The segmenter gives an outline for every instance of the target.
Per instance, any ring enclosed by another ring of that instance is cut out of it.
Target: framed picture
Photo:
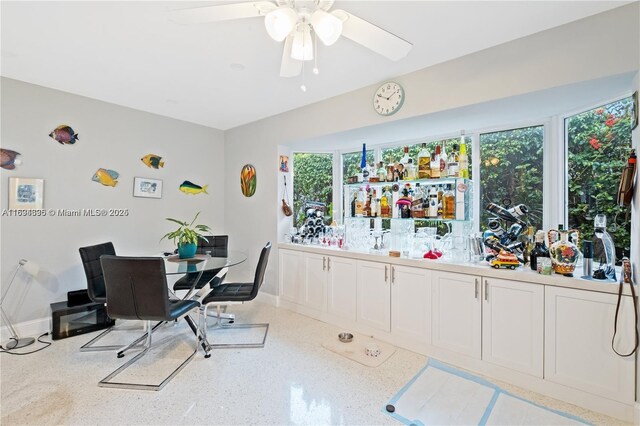
[[[134,197],[153,198],[162,198],[162,180],[154,179],[150,178],[134,177],[134,188],[133,195]]]
[[[639,110],[638,99],[638,91],[635,91],[632,96],[632,117],[631,130],[635,129],[638,125],[638,117],[639,113],[638,108]]]
[[[43,209],[44,184],[44,179],[30,178],[9,178],[9,209]]]
[[[279,170],[282,172],[289,172],[289,167],[288,163],[289,159],[288,156],[280,155],[279,158]]]

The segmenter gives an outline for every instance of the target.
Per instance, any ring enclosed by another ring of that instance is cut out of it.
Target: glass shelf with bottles
[[[396,182],[366,182],[344,185],[344,218],[356,218],[369,219],[380,218],[394,221],[410,219],[423,221],[466,222],[472,220],[472,195],[473,183],[470,179],[450,177],[439,179],[424,179],[412,181],[404,180]]]

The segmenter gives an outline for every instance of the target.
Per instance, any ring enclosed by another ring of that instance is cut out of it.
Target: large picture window
[[[525,204],[529,209],[528,221],[537,229],[543,229],[543,152],[544,126],[534,126],[528,127],[480,134],[480,229],[486,229],[488,220],[492,215],[484,208],[491,202],[504,206],[511,205]]]
[[[621,171],[625,164],[631,148],[631,111],[632,99],[630,97],[565,118],[567,148],[568,180],[568,198],[567,202],[569,227],[581,229],[583,239],[593,239],[593,222],[597,214],[606,214],[608,231],[614,241],[617,259],[629,254],[631,213],[629,209],[616,206],[616,197]]]
[[[325,218],[326,224],[331,223],[333,212],[333,192],[332,188],[333,180],[333,154],[329,153],[294,153],[293,160],[293,192],[294,226],[299,227],[304,223],[305,215],[304,207],[307,202],[317,202],[324,203],[327,207],[327,212]]]

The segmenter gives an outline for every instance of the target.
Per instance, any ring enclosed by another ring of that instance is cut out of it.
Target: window
[[[356,176],[356,174],[360,172],[361,168],[362,150],[357,152],[351,152],[342,154],[343,183],[346,184],[349,177]],[[366,150],[366,159],[369,165],[370,164],[374,163],[374,150]]]
[[[535,126],[530,127],[480,134],[480,229],[486,229],[488,220],[492,215],[484,209],[491,201],[504,207],[524,204],[529,208],[528,221],[537,229],[543,229],[542,217],[543,201],[543,152],[544,126]]]
[[[607,218],[607,227],[616,247],[616,257],[628,256],[630,248],[630,232],[631,214],[630,210],[616,205],[616,198],[620,175],[629,155],[631,146],[631,114],[632,98],[630,97],[569,117],[565,119],[565,126],[567,146],[568,182],[568,227],[581,229],[583,239],[593,239],[593,221],[596,214],[605,214]]]
[[[325,223],[331,223],[333,210],[333,193],[332,189],[333,179],[333,155],[328,153],[294,153],[293,158],[293,197],[294,219],[294,226],[298,227],[303,225],[305,217],[305,204],[308,202],[317,202],[324,203],[327,207],[325,218]]]

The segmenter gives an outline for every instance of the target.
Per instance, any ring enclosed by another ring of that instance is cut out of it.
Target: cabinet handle
[[[476,277],[475,282],[475,299],[478,299],[479,292],[478,283],[479,285],[478,280]]]
[[[489,281],[485,280],[484,296],[484,300],[487,301],[488,299],[488,282]]]
[[[389,266],[385,265],[385,282],[389,281],[388,280],[388,267]]]
[[[330,259],[331,258],[327,257],[327,271],[330,271],[331,266]]]
[[[327,257],[323,256],[323,271],[326,270],[326,258]]]
[[[394,266],[391,266],[391,283],[394,284],[395,280],[395,270]]]

